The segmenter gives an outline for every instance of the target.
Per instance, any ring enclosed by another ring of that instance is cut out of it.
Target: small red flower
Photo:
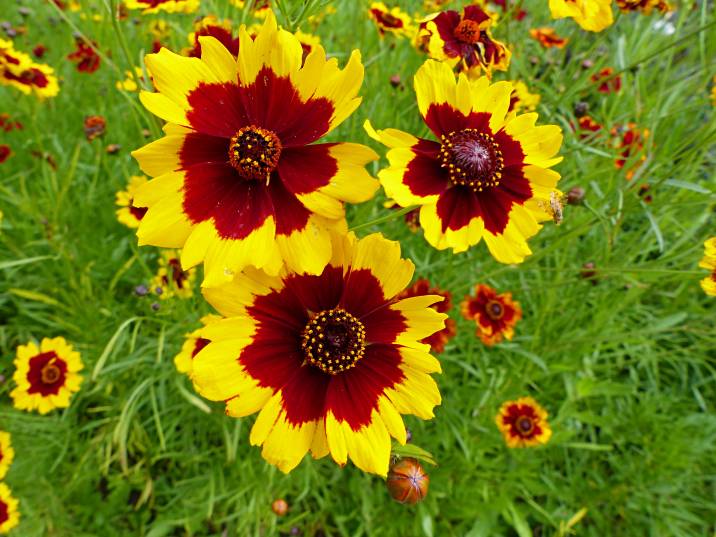
[[[4,163],[12,154],[12,150],[11,150],[10,146],[9,146],[5,144],[0,144],[0,164]]]
[[[99,55],[95,52],[96,44],[94,41],[91,45],[79,37],[76,41],[76,50],[68,55],[67,58],[75,64],[78,71],[90,74],[95,72],[100,66],[101,60]]]
[[[433,304],[431,307],[440,313],[447,313],[452,309],[451,292],[442,290],[438,287],[432,287],[428,279],[419,279],[410,287],[406,289],[398,295],[400,299],[426,295],[438,295],[444,297],[444,301]],[[444,352],[445,346],[456,334],[456,322],[448,317],[445,321],[445,328],[419,341],[430,345],[433,353],[440,353]]]
[[[569,39],[559,37],[553,28],[545,27],[540,28],[534,28],[529,31],[531,37],[536,40],[545,48],[563,48],[568,43]]]
[[[106,128],[106,121],[101,115],[91,115],[84,118],[84,132],[88,142],[104,135]]]
[[[9,132],[13,130],[21,130],[24,128],[21,122],[12,119],[10,115],[6,113],[0,113],[0,130],[5,132]]]
[[[476,293],[474,297],[467,295],[461,304],[461,310],[464,317],[469,320],[474,320],[477,326],[476,334],[484,344],[490,346],[500,342],[505,338],[511,340],[514,334],[514,326],[522,317],[522,312],[520,304],[513,300],[510,292],[499,294],[492,287],[479,283],[475,288]]]
[[[595,83],[599,83],[598,91],[602,93],[607,93],[618,92],[621,88],[622,85],[621,76],[612,77],[614,71],[611,67],[607,67],[600,70],[599,72],[592,75],[591,80]]]
[[[620,156],[615,161],[615,168],[622,169],[630,158],[634,155],[643,151],[645,141],[649,135],[649,129],[639,129],[634,122],[630,122],[625,125],[619,125],[612,128],[610,133],[614,138],[614,145]],[[640,159],[626,172],[626,177],[629,181],[633,176],[637,168],[646,160],[646,156],[642,155]]]
[[[513,401],[509,401],[503,404],[496,417],[496,423],[503,436],[508,447],[512,448],[523,447],[531,447],[547,443],[552,435],[552,431],[547,421],[548,414],[532,397],[523,397]]]
[[[415,458],[402,458],[392,465],[388,474],[386,484],[389,492],[392,498],[400,503],[415,504],[423,500],[427,494],[429,485],[429,477],[425,472],[421,464]]]
[[[43,57],[48,49],[42,44],[39,44],[33,48],[32,51],[34,56],[39,59]]]

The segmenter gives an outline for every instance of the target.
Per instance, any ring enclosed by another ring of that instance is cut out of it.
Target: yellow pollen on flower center
[[[498,320],[502,318],[504,314],[504,309],[502,305],[498,300],[492,300],[487,303],[485,308],[487,313],[490,318],[494,320]]]
[[[363,357],[365,350],[365,328],[359,319],[342,309],[336,308],[318,313],[309,321],[302,333],[302,348],[307,362],[332,376],[355,366],[358,361]]]
[[[521,416],[516,422],[517,429],[521,435],[526,436],[530,434],[533,430],[534,426],[533,420],[526,416]]]
[[[441,148],[439,154],[442,168],[446,168],[451,182],[456,185],[467,186],[475,192],[481,192],[485,189],[495,187],[499,185],[504,167],[503,156],[498,144],[491,135],[481,132],[476,129],[469,128],[459,131],[454,131],[441,137]]]
[[[464,19],[458,24],[453,33],[455,38],[466,43],[473,44],[477,43],[480,40],[481,32],[479,24],[475,21],[468,19]]]
[[[53,363],[49,362],[43,367],[41,371],[41,381],[45,384],[52,384],[56,382],[60,377],[60,368]]]
[[[281,141],[275,133],[257,126],[252,125],[241,129],[231,138],[229,149],[229,157],[231,165],[236,169],[241,177],[247,180],[259,180],[268,182],[271,174],[278,164],[282,149]]]

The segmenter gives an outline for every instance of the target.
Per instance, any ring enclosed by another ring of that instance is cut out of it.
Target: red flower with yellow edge
[[[239,46],[239,36],[233,34],[231,21],[227,19],[221,21],[216,17],[212,15],[203,18],[194,23],[194,31],[187,36],[192,47],[185,52],[187,56],[201,58],[201,44],[199,38],[203,36],[211,36],[218,40],[234,57],[238,56]]]
[[[420,222],[428,242],[438,249],[452,248],[455,253],[462,252],[484,239],[493,257],[503,263],[520,263],[531,252],[525,240],[539,232],[541,222],[551,218],[543,209],[561,176],[549,168],[562,160],[555,156],[563,140],[560,128],[554,125],[536,126],[537,113],[517,115],[507,113],[513,88],[509,82],[490,83],[486,77],[471,81],[461,72],[457,81],[449,66],[429,59],[415,75],[415,86],[419,110],[424,120],[439,142],[419,138],[395,129],[375,132],[368,121],[365,126],[371,136],[391,148],[387,155],[390,166],[379,173],[379,178],[388,196],[404,207],[421,205]]]
[[[574,19],[582,29],[594,32],[599,32],[610,26],[613,22],[613,16],[611,8],[611,0],[549,0],[549,8],[553,19],[559,19],[568,17]]]
[[[163,11],[167,13],[194,13],[198,8],[201,0],[124,0],[124,4],[126,8],[134,10],[142,9],[142,14],[155,14]]]
[[[404,12],[398,7],[389,8],[382,2],[372,2],[368,12],[369,16],[375,23],[381,36],[385,35],[388,33],[402,37],[411,37],[415,34],[416,30],[411,16]]]
[[[529,31],[531,37],[536,40],[545,48],[564,48],[569,40],[566,38],[559,37],[554,29],[549,27],[544,27],[540,28],[534,28]]]
[[[618,92],[621,88],[622,84],[621,80],[621,76],[612,77],[614,70],[610,67],[605,67],[591,77],[591,81],[599,85],[597,90],[601,93],[609,93]]]
[[[508,448],[532,447],[546,444],[552,435],[552,431],[547,420],[548,414],[532,397],[523,397],[513,401],[508,401],[502,405],[496,418],[496,423],[504,438]]]
[[[33,93],[40,98],[54,97],[59,91],[59,85],[52,68],[46,65],[33,62],[30,56],[14,49],[12,42],[0,39],[0,85],[5,85],[13,87],[25,94]]]
[[[13,378],[17,386],[10,394],[15,408],[28,411],[37,410],[40,414],[45,414],[56,408],[65,408],[69,406],[72,394],[79,391],[82,379],[78,373],[83,367],[80,355],[61,337],[43,338],[39,347],[33,342],[18,346],[14,364],[16,368]]]
[[[125,71],[125,79],[121,81],[116,81],[115,87],[119,90],[130,92],[135,92],[139,90],[138,82],[143,84],[145,82],[143,70],[139,67],[134,67],[134,74],[130,71]]]
[[[0,482],[0,534],[5,534],[15,527],[19,524],[20,516],[18,509],[18,500],[12,496],[11,490],[9,488],[5,483]]]
[[[14,458],[14,450],[11,444],[11,437],[9,433],[0,430],[0,480],[5,478]]]
[[[699,262],[699,267],[710,271],[710,275],[701,280],[700,284],[705,293],[710,296],[716,296],[716,237],[712,237],[704,243],[704,258]]]
[[[182,265],[187,269],[204,261],[204,286],[215,285],[231,279],[232,274],[250,265],[276,274],[284,262],[293,270],[319,273],[331,255],[330,229],[345,229],[344,201],[355,203],[371,199],[378,185],[363,166],[378,157],[369,147],[350,143],[313,143],[344,121],[361,102],[357,95],[364,75],[359,52],[355,50],[342,71],[334,58],[327,62],[323,48],[318,45],[303,62],[301,44],[293,34],[277,28],[275,17],[270,13],[254,41],[242,25],[239,31],[241,45],[237,60],[213,37],[200,37],[203,58],[186,58],[165,50],[146,56],[146,64],[159,93],[141,92],[140,101],[153,113],[168,121],[165,137],[133,152],[143,171],[154,178],[135,196],[135,205],[149,207],[137,233],[140,243],[169,248],[182,248]]]
[[[10,146],[6,144],[0,144],[0,164],[4,163],[6,161],[12,156],[13,152]]]
[[[184,271],[181,266],[180,255],[177,251],[171,250],[161,251],[158,270],[151,282],[151,290],[163,300],[176,297],[181,298],[190,298],[193,294],[193,288],[196,277],[196,268],[191,268]]]
[[[515,324],[522,318],[522,312],[520,304],[512,299],[512,294],[509,292],[498,294],[494,288],[483,284],[477,284],[475,288],[475,297],[467,295],[461,304],[461,311],[464,317],[469,320],[474,320],[477,326],[476,334],[485,345],[491,346],[500,342],[505,338],[510,341],[513,337]]]
[[[450,10],[441,13],[427,22],[426,26],[430,36],[428,51],[431,58],[444,61],[461,71],[465,71],[471,76],[478,76],[483,71],[489,75],[494,70],[506,71],[509,65],[511,53],[505,45],[491,37],[490,30],[493,20],[479,5],[471,5],[464,8],[462,16],[456,11]]]
[[[260,412],[250,434],[250,444],[263,447],[262,456],[286,473],[296,467],[309,450],[315,459],[331,454],[334,461],[343,466],[350,458],[360,470],[386,476],[391,455],[391,436],[404,445],[407,433],[400,414],[412,414],[424,419],[433,418],[433,408],[441,402],[438,387],[430,374],[441,372],[439,361],[429,354],[429,346],[419,342],[442,328],[446,316],[429,307],[443,298],[434,294],[403,299],[396,298],[411,280],[415,265],[401,257],[399,244],[374,234],[359,240],[351,233],[333,236],[332,258],[317,276],[285,269],[275,278],[250,267],[222,286],[203,289],[204,297],[226,318],[203,329],[200,336],[211,341],[193,360],[193,380],[199,393],[207,399],[226,402],[226,414],[237,418]]]
[[[451,292],[442,290],[438,287],[432,287],[428,279],[418,279],[413,285],[399,294],[397,298],[408,298],[416,296],[433,295],[442,296],[444,300],[436,303],[431,307],[438,312],[447,314],[452,307],[451,296]],[[421,340],[421,343],[430,345],[431,351],[437,354],[444,352],[445,346],[456,334],[456,324],[454,320],[450,318],[446,318],[444,328]]]
[[[116,210],[117,221],[130,228],[138,228],[141,221],[147,212],[147,208],[137,207],[133,206],[134,197],[139,189],[149,181],[145,176],[130,176],[126,190],[116,192],[115,204],[120,208]]]
[[[602,129],[602,125],[596,121],[590,116],[586,115],[579,118],[578,123],[578,127],[579,137],[582,139],[591,137]]]
[[[71,62],[75,63],[78,71],[90,74],[97,71],[101,63],[101,59],[95,50],[96,46],[95,42],[90,43],[79,37],[76,41],[76,50],[69,54],[67,57]]]
[[[200,319],[202,327],[197,329],[186,335],[186,338],[180,352],[175,356],[174,361],[175,366],[180,373],[186,374],[191,377],[193,359],[210,341],[202,337],[202,331],[204,327],[212,325],[223,318],[218,315],[210,314],[205,316]]]
[[[508,111],[517,113],[532,112],[535,110],[541,99],[541,95],[531,93],[525,83],[521,81],[512,81],[513,89],[510,100]]]
[[[621,12],[629,12],[638,11],[646,15],[650,15],[655,10],[662,14],[671,11],[672,9],[671,5],[667,2],[663,0],[617,0],[617,5]]]
[[[618,169],[623,169],[629,160],[643,151],[645,140],[649,137],[650,131],[647,129],[639,129],[635,123],[630,122],[625,125],[621,125],[613,127],[610,132],[614,139],[614,143],[616,150],[621,154],[619,158],[615,159],[615,167]],[[626,171],[626,179],[631,180],[639,166],[646,161],[646,155],[642,154],[638,160]]]

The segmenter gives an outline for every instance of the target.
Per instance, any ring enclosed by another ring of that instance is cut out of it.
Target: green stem
[[[372,226],[393,220],[402,216],[417,208],[419,206],[410,206],[401,209],[393,211],[386,215],[364,223],[356,225],[350,228],[350,231],[354,231]]]

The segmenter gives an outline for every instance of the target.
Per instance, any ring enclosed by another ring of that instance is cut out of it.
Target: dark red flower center
[[[365,328],[362,322],[351,314],[339,308],[321,311],[311,319],[304,329],[302,335],[302,346],[306,360],[326,373],[334,375],[351,368],[363,357],[365,349]]]
[[[470,128],[459,131],[454,131],[441,137],[441,147],[440,152],[441,166],[447,169],[452,184],[467,186],[476,192],[480,192],[484,189],[494,187],[499,185],[504,165],[502,153],[498,145],[491,135]]]
[[[8,507],[4,501],[0,500],[0,525],[4,524],[9,518]]]
[[[463,19],[456,27],[453,33],[454,37],[458,40],[470,44],[475,44],[480,40],[481,32],[479,24],[475,21],[468,19]]]
[[[50,362],[43,367],[41,371],[41,381],[45,384],[53,384],[59,380],[61,373],[60,369],[54,363]]]
[[[516,421],[516,428],[518,432],[521,436],[529,436],[532,432],[534,428],[534,421],[530,417],[526,416],[520,416]]]
[[[67,371],[67,364],[53,351],[42,353],[30,359],[27,379],[30,385],[28,392],[30,394],[39,393],[43,396],[56,395],[64,384]]]
[[[486,304],[485,309],[489,317],[494,320],[498,320],[502,318],[504,314],[504,309],[502,305],[499,301],[495,300],[491,300]]]
[[[245,180],[265,180],[267,184],[271,174],[278,164],[282,148],[281,142],[275,133],[257,126],[252,125],[241,129],[230,139],[229,155],[231,164]]]

